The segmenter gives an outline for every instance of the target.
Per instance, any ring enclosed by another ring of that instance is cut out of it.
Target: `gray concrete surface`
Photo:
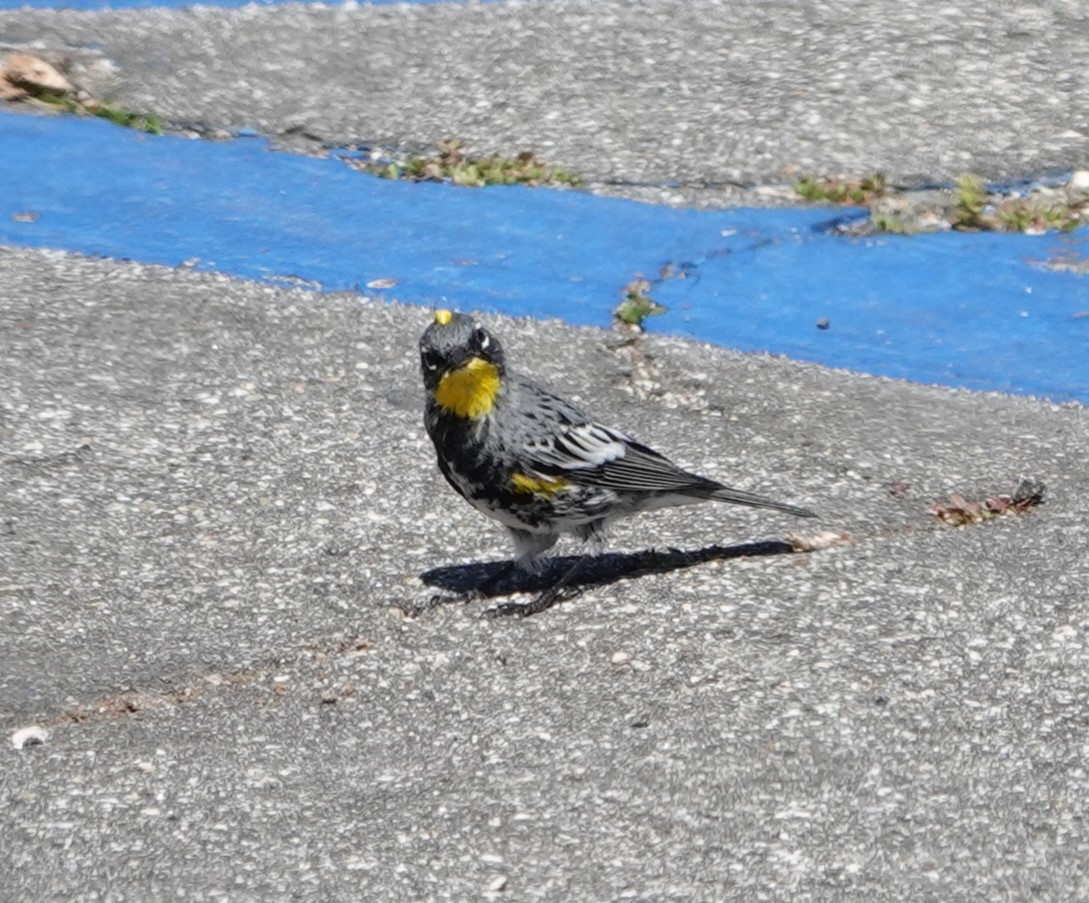
[[[505,557],[502,535],[443,486],[422,429],[415,345],[426,311],[231,281],[222,277],[28,251],[0,251],[0,619],[0,726],[0,870],[3,900],[348,900],[582,899],[909,900],[1080,899],[1089,892],[1086,867],[1087,535],[1089,417],[1084,408],[917,386],[651,336],[635,353],[597,332],[532,321],[492,320],[515,360],[697,469],[819,509],[821,528],[850,537],[825,551],[723,560],[594,587],[563,607],[528,620],[481,620],[481,606],[444,607],[407,621],[397,609],[431,595],[419,576],[437,568]],[[802,522],[729,507],[652,514],[617,531],[613,549],[699,548],[779,538]],[[977,499],[1010,489],[1027,473],[1049,484],[1047,503],[1027,514],[955,530],[925,512],[952,491]],[[32,723],[50,731],[46,744],[13,750],[5,737]]]
[[[791,182],[799,172],[860,177],[880,169],[902,185],[948,180],[966,171],[1004,180],[1089,164],[1089,8],[1075,0],[1013,4],[1000,0],[950,3],[796,0],[757,2],[554,0],[539,3],[386,7],[251,7],[232,11],[0,12],[0,43],[37,43],[75,61],[79,79],[131,109],[154,111],[174,125],[203,130],[253,128],[303,147],[322,142],[431,149],[442,139],[460,135],[474,151],[512,154],[527,148],[596,182],[600,190],[657,200],[772,202],[774,197],[743,189]]]
[[[415,347],[426,311],[55,253],[0,249],[0,901],[29,900],[1073,900],[1089,898],[1087,802],[1089,416],[1083,407],[918,386],[651,336],[635,350],[602,333],[531,321],[492,320],[516,362],[699,471],[820,510],[822,529],[847,537],[823,552],[732,557],[615,581],[528,621],[480,619],[481,606],[445,606],[410,620],[399,609],[430,597],[435,580],[507,555],[502,535],[443,486],[422,429]],[[323,140],[427,144],[456,132],[487,151],[535,147],[561,163],[616,182],[782,181],[784,166],[940,179],[966,168],[1004,177],[1085,164],[1087,19],[1081,4],[560,4],[460,9],[249,9],[230,12],[0,13],[0,42],[36,42],[118,65],[117,99],[184,125],[304,130]],[[616,530],[613,549],[742,547],[812,526],[766,513],[710,507],[651,515]],[[1047,482],[1047,503],[1027,514],[954,530],[926,511],[954,491],[977,500],[1012,490],[1025,474]],[[47,730],[46,743],[15,750],[7,738],[31,724]]]

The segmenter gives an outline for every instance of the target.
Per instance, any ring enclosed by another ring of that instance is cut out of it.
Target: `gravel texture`
[[[482,605],[444,606],[409,620],[398,609],[430,596],[420,574],[506,555],[501,532],[451,494],[438,475],[422,425],[415,346],[427,312],[348,296],[322,297],[203,274],[28,251],[0,250],[0,590],[0,724],[7,738],[36,725],[47,735],[0,747],[0,867],[6,900],[461,900],[503,895],[526,900],[921,900],[1076,899],[1089,895],[1085,721],[1089,618],[1086,520],[1088,416],[1085,408],[919,386],[655,337],[628,349],[606,334],[546,321],[491,319],[514,361],[694,468],[819,510],[817,528],[849,537],[824,551],[727,559],[590,588],[559,608],[527,620],[481,620]],[[768,513],[709,506],[646,516],[615,531],[619,552],[779,539],[803,523]],[[1022,474],[1048,483],[1047,503],[1028,513],[958,530],[941,524],[926,508],[955,491],[977,499],[1013,489]]]
[[[778,542],[792,529],[827,531],[843,540],[811,554],[705,555],[713,561],[626,577],[591,587],[575,600],[528,620],[479,618],[484,605],[441,606],[412,620],[400,611],[508,552],[502,534],[444,486],[423,431],[415,348],[427,312],[350,296],[319,296],[194,272],[0,248],[0,900],[617,900],[964,901],[1089,899],[1087,754],[1089,414],[1084,407],[914,385],[657,337],[626,347],[611,335],[550,322],[491,318],[513,361],[697,471],[818,510],[818,524],[716,505],[650,515],[615,530],[617,553]],[[852,176],[884,169],[895,182],[938,182],[968,169],[1000,179],[1084,166],[1089,155],[1089,14],[1082,3],[557,2],[508,5],[384,8],[253,7],[228,11],[0,12],[0,42],[74,60],[73,75],[123,104],[195,130],[254,128],[304,151],[324,142],[428,148],[454,134],[481,152],[532,150],[597,181],[599,190],[666,202],[782,201],[758,189],[805,171]],[[1044,506],[977,526],[949,528],[926,510],[954,492],[976,500],[1012,491],[1024,475],[1048,484]]]

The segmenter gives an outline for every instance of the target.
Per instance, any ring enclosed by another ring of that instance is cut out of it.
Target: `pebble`
[[[1071,176],[1068,186],[1072,190],[1089,192],[1089,170],[1075,170]]]
[[[11,737],[11,742],[14,749],[22,751],[23,747],[44,744],[48,736],[46,731],[42,728],[35,725],[34,725],[15,730]]]

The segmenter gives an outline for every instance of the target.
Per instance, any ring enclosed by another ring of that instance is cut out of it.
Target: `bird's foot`
[[[481,617],[491,619],[506,617],[525,617],[543,612],[557,604],[572,599],[582,592],[581,588],[557,587],[548,589],[527,602],[519,602],[511,601],[499,603],[483,611]]]
[[[587,555],[582,557],[557,581],[549,588],[527,603],[501,603],[483,612],[483,617],[493,618],[511,616],[525,617],[545,611],[558,602],[567,600],[581,594],[581,588],[571,586],[572,581],[583,571],[591,560],[591,556]]]
[[[485,598],[485,594],[478,589],[474,589],[461,593],[441,593],[433,595],[427,600],[421,604],[403,606],[402,610],[407,618],[417,618],[424,613],[445,605],[463,605],[481,601]]]

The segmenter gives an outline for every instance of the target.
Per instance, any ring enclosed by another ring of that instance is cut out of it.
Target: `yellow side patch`
[[[569,485],[567,480],[560,478],[539,478],[520,473],[514,473],[510,480],[512,492],[531,494],[552,495]]]
[[[452,320],[453,316],[452,312],[447,309],[437,309],[434,315],[434,322],[439,325],[444,326],[449,325]]]
[[[459,369],[443,375],[435,391],[435,401],[447,412],[463,418],[477,419],[487,415],[491,411],[500,388],[500,379],[498,369],[491,363],[479,358],[472,358]]]

